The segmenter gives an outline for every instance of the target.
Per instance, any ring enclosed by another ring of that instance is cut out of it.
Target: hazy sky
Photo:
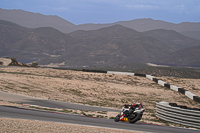
[[[46,15],[56,15],[65,19],[75,24],[94,23],[110,23],[120,21],[125,21],[142,18],[151,18],[157,20],[161,20],[174,23],[187,22],[200,22],[200,0],[0,0],[0,8],[5,9],[20,9],[36,13],[40,13]]]

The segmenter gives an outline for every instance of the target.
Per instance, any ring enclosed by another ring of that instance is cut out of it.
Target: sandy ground
[[[41,133],[51,133],[49,132],[58,133],[97,133],[140,133],[142,132],[120,130],[114,129],[105,128],[86,126],[81,125],[77,125],[58,123],[47,122],[35,121],[18,119],[4,118],[0,118],[0,133],[17,133],[21,132],[34,133],[34,132]]]
[[[93,73],[77,71],[63,70],[48,69],[34,68],[25,68],[13,67],[11,68],[0,68],[0,90],[5,92],[9,92],[42,98],[67,102],[84,104],[96,106],[116,108],[119,109],[125,104],[131,104],[139,101],[143,104],[145,109],[146,109],[142,119],[142,122],[165,125],[167,123],[162,123],[159,119],[155,117],[156,102],[163,101],[171,102],[190,107],[200,108],[200,104],[188,98],[184,95],[178,92],[165,88],[146,78],[142,77],[122,75],[118,75],[97,73]],[[163,81],[171,83],[174,85],[182,87],[181,84],[187,85],[187,88],[183,87],[185,89],[190,88],[193,93],[200,96],[199,91],[199,79],[175,79],[179,82],[172,82],[175,78],[162,78]],[[107,112],[107,114],[101,114],[108,118],[112,116],[116,116],[116,114],[111,113]]]

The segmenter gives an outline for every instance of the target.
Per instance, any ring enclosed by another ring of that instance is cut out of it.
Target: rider
[[[130,105],[130,109],[135,110],[137,108],[143,108],[143,105],[139,102],[137,102],[131,106]]]
[[[127,109],[130,113],[130,111],[133,111],[137,108],[143,108],[142,104],[139,102],[134,103],[136,104],[125,104],[123,108],[122,107],[121,116]]]
[[[121,115],[127,110],[129,110],[131,105],[125,104],[121,111]]]

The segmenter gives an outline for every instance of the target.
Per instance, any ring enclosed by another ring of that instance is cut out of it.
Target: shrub
[[[36,62],[32,62],[32,66],[31,64],[32,67],[37,67],[38,65],[38,63]]]

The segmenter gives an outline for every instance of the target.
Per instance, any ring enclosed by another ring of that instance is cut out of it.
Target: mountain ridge
[[[0,7],[0,13],[1,11],[0,18],[0,19],[13,22],[22,26],[29,28],[49,27],[52,27],[61,31],[62,32],[66,33],[71,31],[71,30],[75,25],[68,21],[58,16],[54,15],[44,15],[39,13],[35,13],[21,10],[11,10],[1,9]]]
[[[121,25],[135,30],[141,32],[147,31],[155,29],[161,29],[174,30],[187,36],[188,36],[188,31],[190,31],[190,37],[200,40],[200,22],[196,23],[190,22],[184,22],[177,24],[172,23],[163,21],[161,20],[155,20],[148,18],[142,19],[138,19],[127,21],[120,21],[112,23],[104,24],[92,24],[92,23],[76,25],[58,16],[49,15],[45,15],[38,13],[34,13],[21,10],[13,10],[1,9],[0,7],[0,19],[11,21],[25,27],[29,28],[48,27],[52,27],[59,30],[64,33],[68,33],[73,32],[79,30],[95,30],[106,27],[109,27],[113,25],[119,24]]]
[[[128,28],[118,24],[116,25],[96,30],[86,31],[77,31],[67,34],[63,33],[58,30],[51,27],[29,28],[24,27],[8,22],[4,20],[0,20],[0,33],[1,41],[0,46],[3,51],[0,56],[5,56],[19,58],[25,58],[35,59],[39,64],[43,65],[52,64],[50,63],[59,64],[63,64],[60,66],[70,66],[77,67],[88,66],[92,67],[97,66],[117,66],[120,64],[143,63],[154,62],[159,62],[164,60],[166,56],[173,53],[186,47],[190,48],[200,46],[200,41],[186,37],[177,32],[173,31],[173,38],[172,36],[170,44],[163,41],[165,36],[170,36],[172,31],[161,29],[163,30],[153,30],[157,32],[154,36],[152,31],[147,31],[151,33],[139,32],[130,28]],[[183,46],[185,47],[179,46],[179,41],[185,38],[193,45]],[[194,58],[188,52],[188,57],[186,63]],[[198,63],[198,59],[196,57],[193,63]],[[170,62],[170,57],[168,61]]]

